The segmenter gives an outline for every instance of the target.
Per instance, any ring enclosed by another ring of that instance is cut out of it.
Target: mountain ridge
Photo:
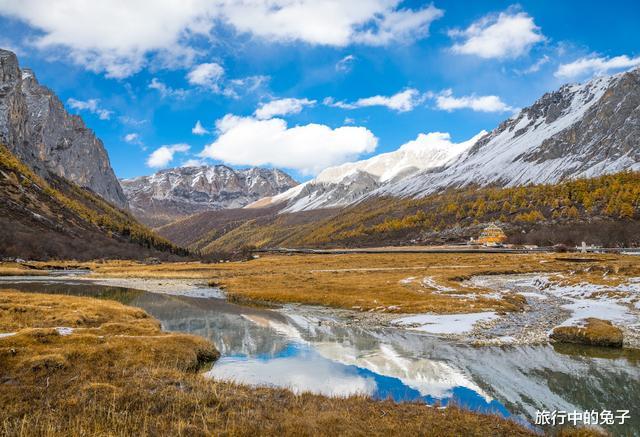
[[[509,187],[534,183],[557,183],[571,178],[591,177],[623,171],[640,169],[640,149],[637,142],[640,137],[640,68],[612,76],[598,77],[581,84],[568,84],[553,92],[547,93],[535,102],[501,124],[489,134],[481,139],[466,153],[440,172],[416,174],[399,182],[382,187],[371,195],[423,196],[443,189],[477,184],[481,186],[494,185]]]
[[[176,260],[188,255],[187,251],[158,236],[135,220],[128,212],[119,209],[91,191],[53,173],[49,174],[46,180],[19,159],[0,143],[0,257],[17,257],[29,259],[46,259],[57,258],[83,260],[106,258],[119,258],[142,259],[149,256]]]
[[[279,169],[251,168],[237,170],[225,165],[208,166],[204,165],[165,169],[148,176],[142,176],[120,181],[133,214],[146,224],[153,226],[160,226],[196,213],[211,210],[240,208],[260,198],[280,193],[298,184],[291,176]]]
[[[487,131],[482,131],[469,140],[456,144],[451,142],[449,134],[438,132],[427,134],[419,134],[416,139],[405,144],[395,151],[379,154],[367,159],[327,168],[321,172],[313,179],[272,198],[261,200],[248,207],[257,207],[286,202],[283,212],[293,212],[313,209],[342,207],[354,203],[388,183],[405,178],[412,174],[425,170],[433,170],[445,165],[463,153],[479,139],[486,135]]]
[[[49,174],[60,176],[92,191],[121,208],[127,208],[127,201],[111,166],[108,155],[101,140],[86,126],[81,117],[67,113],[63,104],[53,91],[38,82],[32,70],[20,67],[15,53],[0,48],[0,142],[42,177],[47,178]]]
[[[637,138],[640,138],[640,68],[610,76],[597,77],[580,84],[567,84],[554,91],[546,93],[531,105],[522,109],[490,132],[483,132],[468,140],[452,147],[462,146],[449,155],[428,157],[405,173],[400,172],[389,178],[382,178],[375,172],[367,173],[367,163],[388,155],[397,154],[401,149],[364,160],[327,169],[311,181],[272,198],[260,200],[249,207],[260,207],[283,202],[282,213],[325,208],[344,207],[378,196],[419,197],[450,188],[459,188],[470,185],[487,186],[492,185],[509,187],[528,184],[555,183],[578,177],[591,177],[623,171],[640,169],[640,151]],[[356,171],[340,173],[340,169],[351,169]]]

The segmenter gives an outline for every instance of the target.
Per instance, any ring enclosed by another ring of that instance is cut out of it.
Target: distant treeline
[[[341,210],[320,212],[308,211],[302,213],[274,214],[237,224],[227,232],[218,232],[202,235],[197,245],[206,251],[227,250],[245,245],[261,247],[363,247],[390,244],[430,244],[463,242],[471,237],[477,237],[483,226],[494,221],[504,227],[510,242],[544,245],[563,244],[578,244],[582,241],[614,247],[640,244],[640,172],[623,172],[615,174],[554,184],[544,184],[509,188],[472,186],[460,189],[452,189],[420,198],[403,198],[385,197],[371,199]]]

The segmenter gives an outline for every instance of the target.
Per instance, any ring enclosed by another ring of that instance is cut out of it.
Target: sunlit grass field
[[[24,293],[4,290],[0,294],[0,333],[16,333],[0,339],[0,435],[38,435],[61,436],[102,435],[173,435],[177,436],[222,435],[491,435],[533,435],[530,431],[515,423],[494,416],[472,413],[452,406],[442,410],[419,403],[398,404],[391,401],[376,401],[365,397],[331,398],[308,394],[296,395],[285,389],[257,388],[203,379],[199,372],[213,361],[218,355],[212,344],[205,339],[190,335],[160,332],[159,323],[142,311],[113,302],[84,297]],[[60,327],[74,329],[61,336]]]
[[[491,290],[468,286],[464,280],[477,275],[536,273],[551,274],[564,283],[595,283],[615,286],[640,275],[640,258],[628,255],[539,253],[533,254],[426,254],[386,253],[380,254],[289,255],[267,255],[251,261],[207,264],[198,262],[149,265],[128,261],[110,261],[102,263],[55,263],[92,268],[92,277],[169,278],[201,279],[213,286],[222,287],[231,300],[279,303],[301,303],[367,311],[403,313],[431,312],[442,313],[459,313],[485,311],[516,311],[523,308],[524,299],[516,293],[508,293],[496,299]],[[7,271],[14,272],[21,267],[15,265],[0,265],[0,275]],[[37,267],[46,267],[46,263],[31,263]]]

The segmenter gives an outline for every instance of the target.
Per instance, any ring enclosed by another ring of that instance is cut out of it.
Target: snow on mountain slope
[[[132,212],[139,218],[149,224],[155,226],[201,211],[231,208],[240,208],[263,197],[283,192],[298,184],[289,175],[277,169],[250,168],[238,171],[223,165],[174,168],[160,171],[152,175],[129,179],[121,180],[121,184],[128,199]]]
[[[416,140],[411,141],[403,145],[396,151],[381,154],[368,159],[351,163],[347,163],[337,166],[328,168],[321,172],[315,179],[315,183],[339,183],[348,177],[359,171],[365,172],[376,177],[379,182],[386,182],[404,174],[411,172],[433,168],[444,164],[468,149],[480,138],[485,135],[487,131],[483,131],[469,140],[458,144],[450,142],[450,134],[438,132],[426,134],[419,134]]]
[[[503,123],[491,133],[477,142],[467,153],[461,155],[444,170],[437,172],[420,172],[408,178],[382,186],[373,195],[387,194],[405,196],[425,195],[444,188],[465,186],[472,184],[485,185],[516,186],[534,183],[555,183],[566,179],[594,176],[626,170],[640,170],[640,69],[612,76],[597,78],[583,84],[564,85],[557,91],[546,94],[532,105]]]
[[[483,131],[469,140],[461,143],[452,143],[449,134],[437,132],[426,134],[419,134],[416,139],[405,144],[395,151],[378,155],[368,159],[328,168],[321,172],[316,178],[269,199],[262,199],[249,207],[264,206],[288,201],[287,212],[344,206],[355,202],[388,182],[400,180],[419,171],[441,167],[468,149],[488,132]]]

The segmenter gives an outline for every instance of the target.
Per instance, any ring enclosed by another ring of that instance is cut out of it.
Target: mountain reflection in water
[[[158,294],[93,285],[5,282],[3,287],[45,292],[89,295],[117,300],[143,309],[159,320],[165,330],[191,333],[211,339],[223,356],[206,375],[213,378],[252,384],[286,387],[296,392],[312,392],[335,396],[361,394],[379,398],[392,398],[398,401],[417,401],[445,405],[451,402],[475,410],[494,412],[531,422],[537,410],[631,410],[631,419],[622,425],[609,429],[617,434],[636,435],[640,426],[640,358],[636,352],[612,352],[581,348],[556,348],[547,346],[474,347],[397,329],[364,329],[349,327],[309,311],[297,311],[294,307],[276,311],[233,304],[221,299],[208,299]]]

